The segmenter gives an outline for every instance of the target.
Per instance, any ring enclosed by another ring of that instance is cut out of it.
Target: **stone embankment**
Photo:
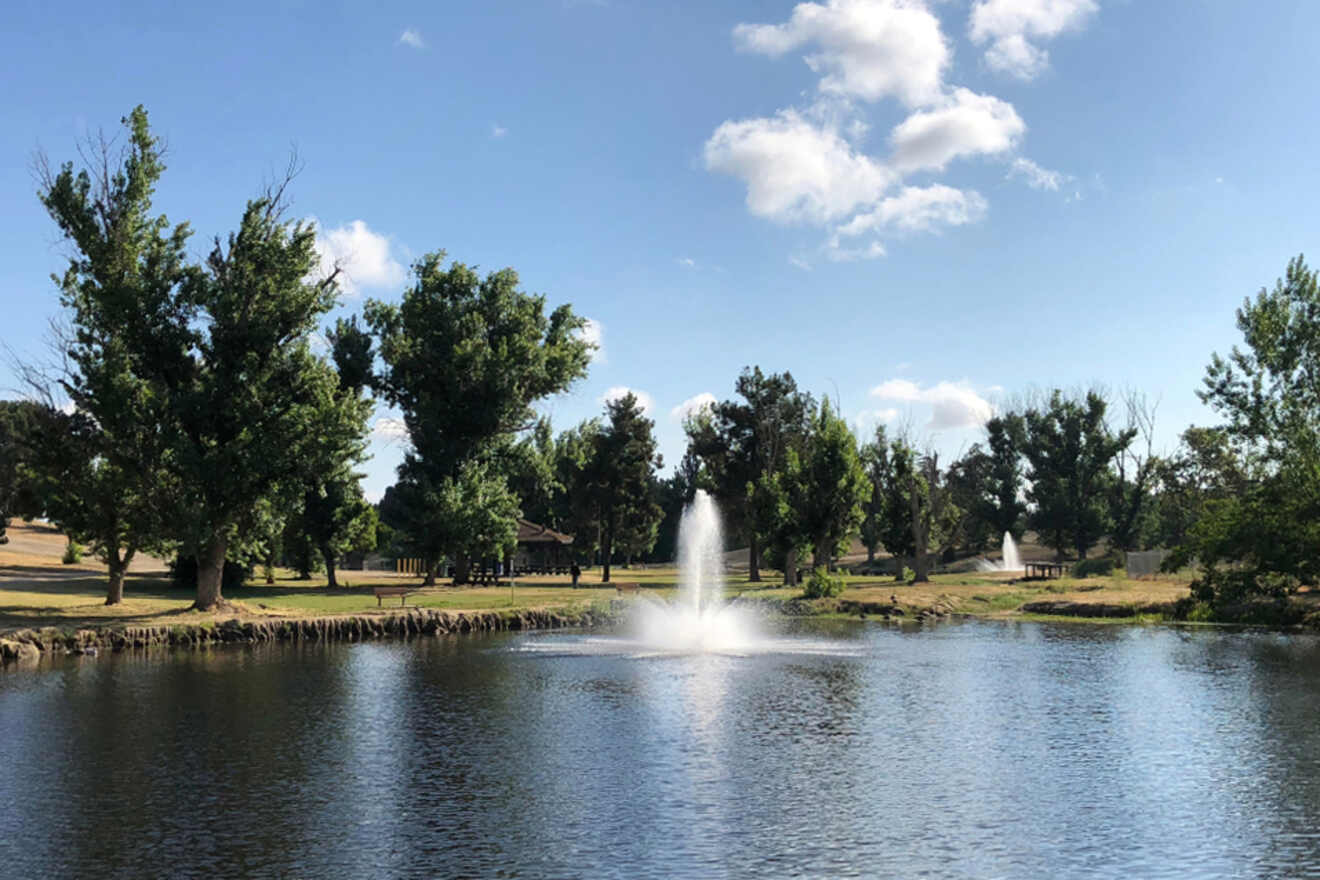
[[[45,654],[94,654],[102,651],[165,646],[194,648],[222,644],[249,644],[280,641],[351,641],[418,636],[575,627],[592,627],[610,624],[618,620],[618,611],[612,604],[611,609],[560,609],[472,612],[451,612],[424,608],[384,614],[344,615],[304,618],[231,619],[172,625],[120,626],[73,630],[48,627],[0,632],[0,661],[35,661]]]

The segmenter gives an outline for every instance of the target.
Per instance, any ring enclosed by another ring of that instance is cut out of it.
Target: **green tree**
[[[863,507],[870,494],[870,486],[857,451],[857,441],[844,419],[835,414],[827,398],[813,416],[801,474],[807,488],[801,513],[803,528],[812,541],[814,569],[831,566],[833,557],[846,549],[851,539],[856,536],[864,517]]]
[[[295,494],[295,512],[285,530],[286,545],[294,550],[302,576],[309,575],[311,552],[320,553],[330,587],[337,587],[336,559],[349,551],[373,549],[376,542],[375,531],[377,520],[374,508],[365,500],[355,466],[364,460],[372,402],[364,393],[371,376],[372,349],[371,338],[354,321],[338,320],[334,329],[327,334],[336,368],[337,386],[333,394],[319,398],[312,429],[313,438],[298,481],[290,481]]]
[[[1153,439],[1155,408],[1139,393],[1129,392],[1126,397],[1127,419],[1125,429],[1133,432],[1134,440],[1115,457],[1109,504],[1111,524],[1110,538],[1111,546],[1126,551],[1141,549],[1154,527],[1154,499],[1152,490],[1159,461],[1153,452]]]
[[[594,510],[599,527],[602,564],[602,582],[609,583],[612,557],[620,549],[644,552],[654,543],[656,528],[664,515],[652,492],[656,469],[662,465],[653,434],[654,422],[646,418],[635,395],[630,392],[605,404],[606,420],[601,430],[594,434],[591,452],[582,472],[581,493]]]
[[[428,565],[427,583],[434,581],[434,568],[445,555],[454,559],[456,582],[466,582],[469,560],[483,556],[510,534],[516,535],[517,499],[509,490],[498,457],[513,437],[535,425],[532,403],[565,390],[586,373],[591,347],[578,336],[584,323],[566,304],[545,315],[545,298],[522,293],[512,268],[479,277],[475,270],[456,262],[445,268],[443,252],[428,254],[414,265],[414,282],[398,305],[369,301],[364,316],[378,340],[384,367],[374,381],[387,401],[402,411],[412,446],[399,470],[400,503],[393,506],[399,517],[392,525],[407,531]],[[449,505],[461,500],[480,509],[457,511]],[[508,516],[508,532],[491,526],[501,516]],[[458,518],[442,523],[452,513]]]
[[[944,478],[951,500],[962,514],[955,528],[953,544],[968,554],[981,553],[992,545],[997,545],[1003,533],[996,534],[992,513],[991,482],[992,458],[979,444],[974,444],[965,454],[950,465]]]
[[[1300,255],[1289,262],[1284,275],[1271,290],[1263,289],[1237,311],[1237,324],[1247,348],[1234,347],[1227,359],[1214,354],[1205,376],[1201,399],[1225,419],[1224,432],[1231,443],[1207,450],[1207,458],[1221,458],[1236,448],[1238,460],[1220,469],[1235,481],[1246,475],[1236,492],[1206,499],[1205,512],[1175,556],[1177,562],[1197,557],[1203,570],[1193,589],[1200,597],[1220,604],[1255,595],[1278,595],[1317,581],[1320,564],[1314,550],[1320,540],[1320,385],[1314,380],[1320,373],[1320,283]]]
[[[558,529],[561,523],[557,510],[564,488],[556,471],[557,449],[549,418],[537,418],[535,425],[514,443],[508,444],[502,460],[509,488],[519,500],[523,517],[536,523]]]
[[[1023,487],[1022,453],[1026,437],[1026,424],[1021,414],[1005,413],[992,418],[986,425],[989,462],[988,496],[981,507],[982,515],[990,524],[995,536],[1000,538],[1007,531],[1019,542],[1023,535],[1027,511],[1027,505],[1020,495]]]
[[[800,441],[787,447],[778,468],[760,476],[749,492],[751,506],[763,545],[769,550],[772,561],[782,569],[784,586],[797,586],[799,562],[811,545],[812,536],[809,532],[805,516],[810,488],[807,481],[803,460],[806,453],[804,436]]]
[[[953,496],[938,465],[938,455],[932,451],[917,459],[909,456],[899,456],[898,478],[908,483],[907,493],[912,536],[914,582],[928,582],[930,567],[929,556],[932,550],[941,554],[950,548],[956,539],[962,512],[953,501]]]
[[[554,469],[555,479],[561,489],[555,496],[551,527],[574,536],[573,553],[580,561],[591,563],[600,547],[600,526],[599,513],[591,490],[589,467],[601,428],[599,419],[589,419],[559,434],[555,440]]]
[[[1171,456],[1158,459],[1154,466],[1155,541],[1160,546],[1175,547],[1185,544],[1189,538],[1192,527],[1204,517],[1207,505],[1210,501],[1223,501],[1243,494],[1248,488],[1250,467],[1243,452],[1235,448],[1231,436],[1223,429],[1192,426],[1183,432],[1178,449]]]
[[[805,434],[813,405],[810,396],[799,391],[790,372],[766,375],[758,366],[744,369],[737,380],[735,390],[741,400],[725,400],[695,414],[684,425],[689,437],[689,451],[701,461],[706,478],[732,532],[744,533],[749,543],[749,581],[760,581],[760,537],[770,524],[755,520],[757,507],[750,502],[749,487],[781,467],[786,450],[798,436]]]
[[[0,400],[0,545],[9,542],[5,531],[12,516],[32,516],[44,513],[44,507],[32,477],[33,460],[42,447],[43,407],[32,401]]]
[[[860,529],[861,538],[867,550],[868,562],[874,562],[877,550],[884,544],[883,537],[885,513],[885,491],[891,476],[889,458],[889,443],[885,427],[878,424],[871,439],[864,444],[858,452],[869,486],[868,497],[863,506],[864,517]]]
[[[314,400],[334,386],[333,372],[310,353],[306,342],[318,318],[334,303],[334,276],[316,284],[305,281],[317,263],[312,226],[282,220],[284,183],[248,203],[237,231],[216,243],[202,266],[188,264],[185,251],[190,229],[151,214],[151,196],[164,168],[158,143],[149,130],[146,112],[139,106],[124,121],[130,135],[124,154],[116,159],[105,146],[90,171],[75,172],[71,163],[42,173],[41,200],[76,252],[58,283],[73,326],[71,398],[104,431],[124,470],[150,474],[151,462],[134,461],[135,443],[121,441],[148,434],[163,450],[174,497],[156,499],[170,508],[170,538],[194,553],[199,561],[196,607],[205,611],[222,605],[221,574],[228,551],[255,525],[269,496],[296,473],[309,445]]]
[[[919,513],[922,500],[926,497],[919,484],[920,477],[916,452],[905,437],[899,436],[890,441],[887,456],[882,462],[885,481],[883,496],[882,516],[879,520],[881,541],[894,558],[895,568],[895,581],[904,579],[904,560],[915,560],[918,550],[913,527],[914,518],[913,513],[914,497]]]
[[[1105,533],[1110,523],[1108,503],[1112,464],[1138,434],[1135,428],[1112,433],[1105,420],[1107,404],[1103,396],[1092,390],[1080,398],[1069,398],[1057,390],[1052,393],[1045,408],[1032,408],[1025,413],[1025,455],[1030,468],[1028,498],[1034,506],[1028,520],[1046,545],[1055,548],[1061,558],[1068,548],[1084,559],[1089,548]]]
[[[48,406],[40,416],[39,445],[28,460],[29,475],[46,515],[75,543],[87,546],[109,569],[105,605],[122,603],[126,572],[137,551],[162,550],[166,509],[159,501],[170,496],[164,475],[156,467],[144,474],[127,468],[113,447],[108,436],[84,412],[66,413]]]

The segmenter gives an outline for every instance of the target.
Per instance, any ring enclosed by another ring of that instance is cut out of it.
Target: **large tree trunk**
[[[311,579],[312,558],[310,545],[306,542],[301,542],[297,554],[297,566],[299,573],[298,580],[307,580]]]
[[[425,568],[425,573],[423,586],[429,587],[435,585],[436,575],[439,564],[439,560],[431,559],[424,560]]]
[[[750,533],[749,546],[749,572],[748,581],[755,583],[761,582],[760,567],[760,547],[758,538],[754,530]]]
[[[929,554],[919,551],[914,557],[914,583],[929,581]]]
[[[197,594],[193,609],[203,611],[210,611],[225,605],[222,593],[223,572],[227,551],[227,539],[223,534],[217,533],[206,542],[198,556],[197,581]]]
[[[784,574],[784,585],[789,587],[796,586],[798,582],[797,575],[797,570],[798,562],[796,549],[790,549],[786,554]]]
[[[134,554],[132,549],[127,550],[121,560],[118,549],[114,549],[109,555],[108,564],[108,585],[105,605],[113,605],[120,604],[123,600],[124,583],[126,570]]]
[[[909,494],[911,518],[911,532],[913,537],[915,550],[913,558],[914,582],[928,582],[928,556],[927,551],[929,540],[929,527],[922,517],[920,507],[920,501],[916,492],[915,480],[912,482]]]
[[[822,535],[817,537],[813,548],[813,570],[824,567],[828,570],[831,559],[831,555],[828,551],[830,543],[827,535]]]
[[[328,581],[327,586],[331,588],[338,587],[336,576],[336,560],[329,545],[322,545],[320,550],[324,560],[326,568]]]
[[[454,559],[453,572],[453,576],[452,580],[455,585],[467,585],[470,581],[471,558],[466,554],[457,554]]]

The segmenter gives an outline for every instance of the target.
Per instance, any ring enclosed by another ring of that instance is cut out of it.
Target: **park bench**
[[[413,592],[416,592],[414,588],[401,586],[397,587],[376,587],[373,591],[378,601],[378,607],[380,607],[383,598],[396,596],[400,597],[400,606],[404,605],[406,601],[406,597]]]
[[[640,585],[637,583],[615,583],[617,594],[620,595],[627,593],[639,594]]]

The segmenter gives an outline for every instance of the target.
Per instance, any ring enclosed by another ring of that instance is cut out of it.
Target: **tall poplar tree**
[[[319,262],[312,225],[284,221],[286,179],[246,205],[237,230],[216,242],[202,266],[188,264],[185,249],[191,230],[152,213],[152,195],[165,166],[144,109],[138,106],[124,121],[130,139],[122,157],[114,158],[105,142],[96,168],[75,173],[71,162],[42,176],[41,201],[77,252],[59,283],[76,335],[70,355],[77,375],[69,396],[114,440],[151,429],[159,431],[177,495],[171,499],[170,536],[198,559],[196,608],[207,611],[222,604],[222,571],[228,551],[259,523],[271,497],[286,487],[308,455],[313,425],[339,431],[317,417],[337,387],[333,370],[309,351],[309,336],[336,299],[335,273],[316,283],[307,280]]]

